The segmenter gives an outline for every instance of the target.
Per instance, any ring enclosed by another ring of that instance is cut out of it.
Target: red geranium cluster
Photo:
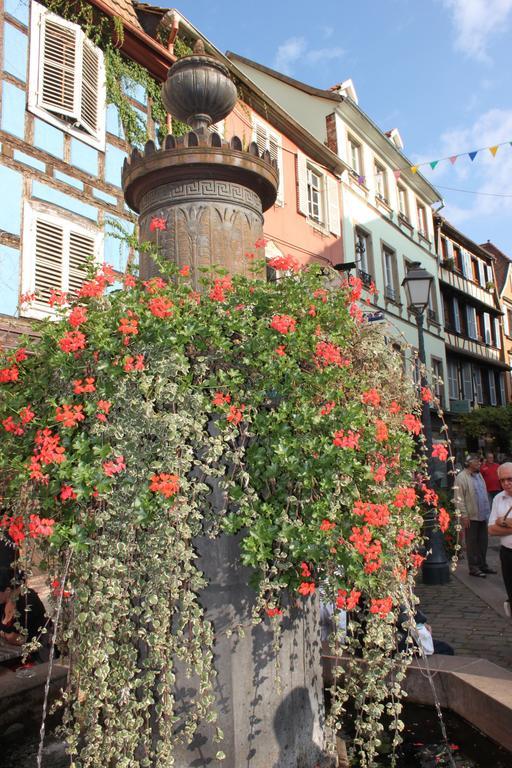
[[[139,333],[138,326],[138,319],[134,312],[128,309],[127,315],[120,318],[118,330],[123,336],[123,343],[126,347],[130,340],[130,336],[134,336]]]
[[[91,393],[96,390],[94,377],[86,377],[85,382],[81,379],[73,380],[73,392],[76,394],[80,394]]]
[[[389,437],[389,433],[387,425],[383,420],[376,419],[375,424],[375,438],[377,442],[384,442],[388,441]]]
[[[68,318],[68,322],[73,328],[77,328],[81,325],[87,321],[87,308],[84,306],[74,306]]]
[[[379,527],[386,526],[389,522],[390,516],[389,507],[385,504],[378,504],[369,502],[355,501],[352,512],[356,515],[363,517],[366,524],[369,525]]]
[[[228,394],[224,394],[221,392],[216,392],[212,401],[212,406],[222,406],[231,402],[231,396]]]
[[[364,404],[368,404],[376,407],[380,405],[381,401],[380,396],[378,392],[375,388],[371,388],[371,389],[364,391],[361,396],[361,399]]]
[[[242,421],[243,416],[243,412],[245,409],[245,404],[241,404],[239,407],[235,405],[230,406],[228,414],[226,418],[228,422],[229,422],[236,426]]]
[[[444,443],[438,443],[433,446],[432,453],[432,457],[440,460],[441,461],[446,461],[449,455],[447,447]]]
[[[101,268],[96,274],[92,280],[84,282],[77,294],[78,298],[83,298],[87,297],[92,298],[101,296],[108,285],[113,285],[117,279],[114,270],[107,264],[103,264]]]
[[[440,507],[438,514],[438,522],[440,530],[444,533],[448,529],[450,522],[450,516],[444,507]]]
[[[320,530],[326,532],[327,532],[335,528],[336,524],[332,522],[327,519],[323,519],[320,525]]]
[[[64,427],[72,428],[85,419],[85,415],[83,412],[83,405],[74,405],[64,404],[56,408],[56,421],[61,422]]]
[[[162,494],[165,498],[169,498],[177,494],[180,488],[180,481],[178,476],[174,474],[161,473],[159,474],[153,474],[150,479],[150,490],[156,493]]]
[[[334,401],[330,401],[323,406],[320,411],[320,415],[329,415],[336,406],[336,404]]]
[[[353,543],[354,547],[359,554],[363,555],[365,565],[364,566],[365,573],[369,574],[379,569],[382,565],[382,561],[380,556],[382,552],[382,543],[378,540],[373,540],[372,533],[367,526],[360,527],[352,526],[352,534],[348,539]]]
[[[19,369],[14,365],[7,368],[0,369],[0,383],[5,383],[14,382],[18,380],[19,376]]]
[[[420,434],[422,427],[421,421],[418,418],[411,414],[405,414],[402,421],[402,424],[407,430],[416,435]]]
[[[34,454],[30,460],[29,471],[30,478],[44,483],[48,483],[48,476],[42,472],[42,467],[54,464],[61,464],[66,460],[64,447],[60,445],[60,438],[58,434],[54,434],[48,427],[36,433]]]
[[[386,618],[392,610],[393,602],[391,597],[388,597],[380,599],[372,599],[370,605],[370,613],[377,614],[381,618]]]
[[[333,444],[338,447],[356,450],[359,448],[359,441],[361,437],[360,432],[351,430],[350,429],[345,432],[344,430],[337,430],[333,436]]]
[[[102,422],[107,422],[107,415],[109,414],[112,404],[111,402],[106,400],[100,399],[97,403],[98,412],[96,415],[97,419]]]
[[[331,365],[339,367],[347,366],[349,363],[348,359],[343,358],[340,347],[330,342],[321,341],[316,344],[315,351],[315,361],[317,365],[325,367]]]
[[[124,365],[123,367],[125,372],[141,371],[145,371],[144,359],[144,355],[139,353],[136,357],[128,356],[124,359]]]
[[[60,339],[58,343],[61,350],[67,353],[76,352],[85,348],[86,342],[86,337],[81,331],[69,331]]]
[[[147,292],[151,294],[154,294],[166,288],[167,284],[161,277],[154,277],[146,281],[143,281],[143,285]]]
[[[415,539],[415,534],[412,532],[400,528],[396,537],[396,543],[399,548],[409,548]]]
[[[412,488],[408,487],[406,488],[399,488],[396,493],[393,502],[393,506],[399,509],[406,507],[407,508],[413,508],[417,501],[417,496],[416,491]]]
[[[171,309],[173,306],[172,302],[166,297],[155,297],[148,302],[148,306],[151,312],[155,317],[164,318],[170,317],[173,314]]]
[[[274,315],[271,320],[270,324],[270,328],[275,330],[282,334],[286,335],[292,333],[296,331],[296,320],[292,317],[288,315]]]
[[[214,285],[209,294],[209,298],[214,301],[221,302],[219,303],[225,302],[226,298],[226,293],[233,290],[232,280],[230,276],[225,276],[215,280]]]
[[[268,266],[278,271],[287,271],[298,272],[300,268],[300,264],[295,258],[290,255],[286,255],[282,256],[277,256],[272,258],[268,260]]]
[[[151,233],[156,230],[161,231],[165,231],[167,228],[166,224],[166,220],[162,217],[152,217],[149,228]]]
[[[336,601],[336,607],[341,610],[351,611],[355,609],[359,602],[362,592],[352,589],[350,593],[344,589],[338,589]]]
[[[122,472],[126,468],[126,464],[124,460],[124,456],[120,455],[113,460],[106,461],[102,464],[103,470],[106,476],[111,477]]]

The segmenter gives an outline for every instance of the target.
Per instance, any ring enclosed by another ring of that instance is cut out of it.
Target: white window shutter
[[[453,259],[454,256],[453,251],[453,245],[451,241],[447,237],[446,240],[446,255],[447,259]]]
[[[453,361],[448,361],[448,373],[449,395],[450,399],[459,400],[459,395],[458,372],[457,365]]]
[[[456,297],[453,297],[453,301],[454,323],[455,331],[459,334],[461,331],[461,325],[460,310],[458,300]]]
[[[506,336],[510,336],[510,327],[509,322],[508,311],[506,307],[505,306],[503,317],[503,323],[504,331]]]
[[[308,215],[308,201],[307,178],[307,164],[306,157],[301,152],[297,152],[297,205],[298,211],[306,216]]]
[[[499,349],[503,348],[502,347],[501,338],[501,331],[499,319],[496,316],[494,319],[494,327],[496,343],[496,347]]]
[[[486,264],[487,276],[487,281],[493,283],[494,283],[493,271],[492,267],[493,266],[488,264],[487,266]]]
[[[462,270],[465,277],[470,279],[472,277],[471,273],[470,258],[469,254],[466,250],[462,249]]]
[[[488,377],[490,397],[490,404],[494,406],[497,404],[496,389],[496,384],[494,371],[490,368],[488,371]]]
[[[69,234],[69,248],[68,271],[67,289],[70,294],[75,295],[80,288],[86,276],[88,267],[93,262],[95,254],[95,238],[80,232],[71,230]]]
[[[505,374],[500,372],[499,376],[500,398],[500,402],[501,406],[506,404],[506,399],[505,378]]]
[[[485,266],[483,262],[479,259],[478,260],[478,265],[479,281],[481,286],[485,287],[486,283],[485,272]]]
[[[101,126],[99,97],[102,91],[102,54],[85,36],[83,40],[82,58],[81,100],[80,107],[80,118],[81,124],[93,134],[98,134]]]
[[[482,372],[480,368],[473,367],[474,380],[475,382],[476,398],[477,402],[481,404],[483,403],[483,393],[482,376]]]
[[[43,15],[41,19],[41,38],[40,53],[38,99],[40,106],[52,112],[70,117],[78,118],[79,110],[78,103],[79,89],[76,75],[78,60],[80,56],[79,31],[76,25],[67,24],[64,20],[60,21],[53,15],[49,16]]]
[[[278,205],[284,205],[284,183],[283,160],[283,156],[281,140],[276,134],[269,133],[268,148],[272,159],[276,162],[279,173],[279,181],[276,201]]]
[[[485,344],[492,344],[492,337],[490,317],[489,313],[484,313],[483,316],[484,324]]]
[[[37,218],[35,224],[35,251],[34,274],[34,290],[37,295],[36,305],[47,306],[52,289],[63,290],[64,286],[62,281],[63,273],[64,249],[64,229],[53,222]]]
[[[462,367],[462,373],[463,393],[464,399],[471,401],[473,400],[473,388],[472,371],[472,367],[470,363],[464,363]]]
[[[475,308],[470,306],[466,306],[466,313],[468,332],[468,336],[472,339],[477,339],[476,318],[476,312]]]
[[[336,180],[329,176],[326,177],[328,217],[328,226],[331,233],[338,237],[341,237],[341,230],[340,213],[338,193],[338,184]]]

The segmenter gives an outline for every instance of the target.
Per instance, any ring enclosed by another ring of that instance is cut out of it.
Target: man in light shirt
[[[489,499],[485,483],[480,472],[481,460],[479,454],[469,454],[465,460],[465,468],[457,475],[454,485],[454,502],[464,527],[466,544],[467,557],[470,576],[485,578],[487,574],[497,573],[487,565],[488,530],[487,522],[490,512]]]
[[[500,558],[503,579],[508,598],[504,604],[504,609],[507,616],[511,618],[512,584],[512,463],[508,462],[501,465],[498,470],[498,474],[503,490],[494,499],[488,523],[488,530],[490,535],[501,537]]]

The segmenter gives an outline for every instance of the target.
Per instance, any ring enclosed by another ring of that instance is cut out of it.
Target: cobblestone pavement
[[[457,655],[475,656],[485,659],[505,668],[512,670],[512,620],[503,614],[503,601],[506,597],[500,574],[489,576],[485,579],[472,578],[468,576],[466,561],[460,561],[457,571],[448,584],[439,586],[429,586],[419,583],[416,592],[421,602],[421,608],[428,618],[435,638],[447,642],[452,645]],[[491,544],[488,555],[488,565],[499,572],[498,547]]]

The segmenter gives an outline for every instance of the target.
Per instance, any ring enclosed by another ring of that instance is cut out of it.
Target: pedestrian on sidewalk
[[[486,459],[482,462],[480,470],[485,483],[490,500],[491,506],[495,496],[502,491],[502,487],[498,475],[499,464],[495,460],[494,454],[491,450],[485,453]]]
[[[501,537],[500,556],[502,575],[507,595],[507,599],[504,604],[504,609],[507,616],[511,618],[512,594],[512,463],[508,462],[500,465],[498,473],[503,489],[494,499],[489,521],[488,530],[490,535]]]
[[[466,548],[469,571],[470,576],[485,578],[487,574],[497,573],[487,565],[488,529],[488,521],[490,513],[490,505],[486,485],[480,472],[481,464],[481,457],[477,454],[469,454],[465,460],[465,468],[457,475],[454,485],[454,501],[456,509],[460,514],[465,533]]]

